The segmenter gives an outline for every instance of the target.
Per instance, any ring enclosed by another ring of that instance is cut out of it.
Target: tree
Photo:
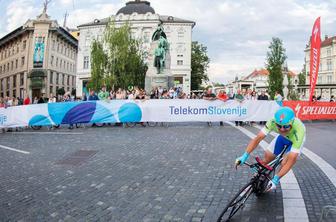
[[[106,63],[107,57],[103,49],[103,45],[100,41],[96,40],[93,40],[91,47],[91,79],[89,83],[88,84],[88,88],[93,89],[96,91],[100,89],[104,83],[105,81],[105,73]]]
[[[282,40],[278,38],[272,38],[272,42],[271,42],[269,47],[270,51],[267,52],[266,67],[269,72],[268,85],[269,92],[272,99],[274,96],[276,91],[277,91],[282,94],[283,84],[283,80],[282,67],[287,57],[285,54],[285,49],[283,46]]]
[[[108,24],[105,31],[102,43],[97,40],[93,41],[91,49],[91,81],[89,82],[89,86],[96,90],[100,89],[102,85],[106,85],[108,89],[112,89],[120,87],[125,89],[129,86],[135,86],[144,87],[145,78],[147,67],[143,60],[143,52],[141,48],[141,41],[131,38],[131,31],[130,26],[126,24],[116,29],[113,19]]]
[[[62,97],[65,93],[65,90],[63,86],[62,88],[57,89],[56,94],[57,95],[61,95]]]
[[[305,85],[306,83],[306,76],[304,71],[303,71],[299,74],[298,79],[299,77],[299,85]]]
[[[209,80],[207,73],[207,68],[208,70],[210,60],[208,56],[207,55],[207,47],[204,46],[196,41],[192,42],[191,63],[191,90],[196,90],[200,89],[200,87],[203,81],[205,81]]]

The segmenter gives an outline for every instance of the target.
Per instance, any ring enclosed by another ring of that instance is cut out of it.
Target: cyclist
[[[274,160],[277,155],[279,155],[286,145],[288,147],[287,152],[282,162],[281,167],[277,174],[269,181],[267,186],[266,191],[274,190],[279,183],[281,177],[283,177],[293,166],[296,162],[298,157],[301,152],[305,139],[306,132],[305,127],[301,120],[295,117],[295,113],[291,108],[287,107],[282,107],[277,110],[273,118],[268,121],[265,126],[258,134],[255,138],[251,140],[246,149],[245,153],[240,157],[236,159],[236,165],[241,165],[245,163],[249,157],[250,153],[254,151],[259,144],[266,136],[269,132],[274,131],[280,135],[276,136],[266,149],[264,149],[264,156],[263,163],[267,164],[273,160]]]

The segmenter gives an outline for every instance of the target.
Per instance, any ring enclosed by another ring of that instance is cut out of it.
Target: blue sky
[[[195,21],[196,25],[193,31],[193,40],[200,42],[208,47],[208,53],[211,60],[210,67],[208,71],[209,76],[212,81],[226,83],[236,76],[246,76],[254,70],[264,67],[267,50],[272,37],[278,37],[283,40],[288,58],[288,67],[298,73],[302,68],[304,61],[304,50],[309,38],[314,21],[317,17],[321,16],[322,39],[325,35],[336,36],[336,0],[235,0],[149,0],[156,13],[163,15],[170,15]],[[126,0],[52,0],[48,9],[48,13],[53,19],[57,19],[59,24],[63,24],[63,17],[66,10],[69,14],[68,26],[73,27],[91,21],[96,18],[104,18],[116,13],[118,9],[125,5]],[[1,37],[23,24],[29,18],[35,18],[42,10],[43,0],[0,0],[0,13],[3,19],[0,20],[0,33]]]

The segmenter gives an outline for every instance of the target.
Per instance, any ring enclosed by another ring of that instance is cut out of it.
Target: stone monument
[[[164,32],[163,27],[159,24],[157,30],[153,33],[148,58],[148,69],[146,75],[145,84],[145,88],[146,92],[150,92],[151,89],[160,86],[167,89],[169,85],[168,78],[170,74],[170,60],[169,45],[166,34]]]

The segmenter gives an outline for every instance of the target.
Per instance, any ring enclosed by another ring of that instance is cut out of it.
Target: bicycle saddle
[[[267,169],[268,170],[272,171],[273,169],[274,168],[268,165],[263,163],[261,159],[258,157],[257,157],[255,158],[258,164],[262,166],[262,167]]]

